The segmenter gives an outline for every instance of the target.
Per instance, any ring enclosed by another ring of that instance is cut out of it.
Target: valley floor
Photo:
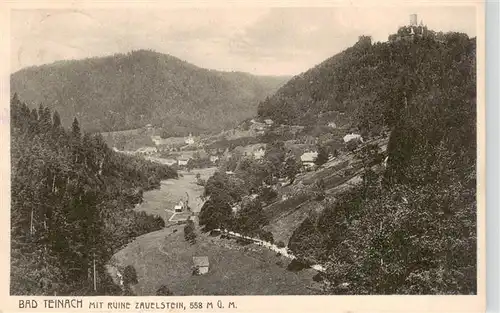
[[[296,273],[286,270],[288,260],[265,248],[250,244],[243,246],[232,240],[216,238],[198,232],[195,245],[188,243],[184,238],[183,225],[174,225],[168,222],[165,229],[140,236],[114,255],[113,262],[121,267],[132,265],[137,270],[138,284],[132,287],[133,292],[139,296],[155,295],[157,289],[164,284],[176,295],[293,295],[301,294],[305,295],[318,293],[320,287],[311,279],[317,272],[309,268]],[[179,179],[163,181],[160,189],[145,193],[143,202],[137,209],[162,216],[167,222],[173,214],[164,210],[170,208],[181,199],[186,199],[186,191],[190,197],[189,203],[194,211],[200,211],[202,203],[200,197],[204,188],[195,184],[196,173],[200,173],[202,179],[207,179],[215,169],[203,169],[185,173]],[[207,256],[210,263],[209,273],[201,276],[192,276],[193,256]],[[112,267],[109,272],[115,272]]]

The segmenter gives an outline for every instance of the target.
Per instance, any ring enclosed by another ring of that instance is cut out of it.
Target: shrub
[[[348,151],[352,152],[356,150],[359,146],[361,143],[362,142],[358,139],[352,139],[346,143],[346,147]]]
[[[345,177],[353,175],[353,170],[351,169],[345,169],[344,172],[344,177]]]
[[[308,268],[308,264],[307,266],[306,262],[300,261],[297,259],[293,259],[289,264],[286,269],[292,272],[298,272],[306,268]]]
[[[271,232],[262,230],[259,234],[259,238],[267,242],[273,243],[274,241],[273,234]]]
[[[317,273],[317,274],[313,276],[313,280],[316,282],[322,282],[324,279],[324,275],[321,273]]]
[[[171,291],[164,285],[162,285],[158,290],[157,288],[156,295],[159,296],[169,296],[173,295],[172,291]]]
[[[248,245],[253,243],[253,241],[248,239],[243,238],[239,238],[235,241],[239,244],[243,246]]]
[[[197,276],[200,275],[200,271],[198,267],[193,267],[192,270],[192,274],[193,276]]]
[[[135,268],[131,265],[127,265],[124,270],[123,275],[123,281],[126,286],[130,284],[136,284],[138,283],[137,274]]]
[[[277,193],[272,188],[268,187],[264,187],[260,190],[259,195],[259,200],[264,203],[268,203],[275,199],[277,197]]]
[[[194,244],[196,241],[196,234],[194,231],[194,224],[192,220],[189,220],[185,226],[184,229],[184,236],[185,240],[192,244]]]

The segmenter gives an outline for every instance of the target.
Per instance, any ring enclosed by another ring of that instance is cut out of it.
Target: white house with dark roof
[[[199,257],[193,257],[193,264],[196,271],[197,269],[197,273],[201,275],[207,274],[209,270],[209,260],[207,256],[201,256]]]
[[[188,163],[190,159],[191,158],[186,156],[182,156],[177,159],[177,161],[179,166],[187,166]]]
[[[253,154],[254,159],[258,160],[263,158],[265,154],[265,149],[264,147],[260,147],[260,148],[254,151]]]
[[[318,152],[316,151],[309,151],[304,153],[303,153],[300,158],[301,158],[302,164],[307,167],[311,167],[315,165],[315,163],[314,163],[318,155]]]
[[[359,141],[363,142],[363,139],[361,135],[352,133],[350,134],[348,134],[343,137],[344,142],[346,143],[352,140],[361,140]]]

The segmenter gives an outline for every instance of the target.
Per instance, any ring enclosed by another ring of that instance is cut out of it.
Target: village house
[[[187,210],[187,202],[185,202],[182,200],[180,200],[174,207],[174,212],[176,213],[180,213]]]
[[[203,275],[209,272],[209,261],[207,256],[203,256],[201,257],[193,257],[193,261],[194,269],[199,275]]]
[[[136,150],[136,154],[137,153],[144,155],[152,155],[158,152],[156,147],[143,147]]]
[[[332,121],[333,122],[329,122],[328,124],[328,128],[329,127],[336,129],[337,127],[336,123]]]
[[[361,140],[359,141],[364,142],[362,137],[360,136],[362,135],[352,133],[350,134],[348,134],[343,137],[344,142],[346,143],[352,140],[356,139],[357,140]]]
[[[177,160],[173,159],[163,159],[163,164],[165,164],[169,166],[172,166],[177,163]]]
[[[161,140],[161,136],[157,135],[152,135],[151,138],[155,143],[156,141]]]
[[[174,212],[179,213],[183,211],[183,201],[181,201],[183,200],[179,201],[179,203],[174,206]]]
[[[210,157],[210,161],[213,163],[215,163],[219,160],[219,156],[217,155],[211,155]]]
[[[265,154],[265,149],[262,147],[259,148],[259,149],[253,152],[253,155],[254,159],[258,160],[263,158]]]
[[[271,119],[265,119],[264,121],[266,125],[270,125],[274,124],[274,121]]]
[[[195,143],[194,138],[191,133],[190,133],[188,137],[185,139],[185,143],[189,145],[191,145]]]
[[[304,167],[312,167],[316,164],[314,163],[317,157],[318,153],[317,151],[309,151],[304,153],[303,153],[300,158]]]
[[[250,130],[252,131],[259,132],[263,132],[265,130],[265,126],[266,124],[258,122],[252,122],[254,123],[250,126]]]
[[[186,156],[182,156],[177,159],[177,161],[179,166],[187,166],[188,162],[189,162],[190,158]]]
[[[241,206],[238,204],[236,204],[232,206],[232,212],[235,214],[239,211],[241,210]]]

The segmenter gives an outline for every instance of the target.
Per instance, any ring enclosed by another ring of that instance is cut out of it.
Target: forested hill
[[[286,81],[288,77],[262,77],[239,72],[225,72],[203,69],[169,55],[143,50],[139,50],[126,54],[72,61],[61,61],[51,64],[23,69],[11,75],[11,93],[17,92],[20,98],[36,107],[40,103],[60,112],[63,124],[69,126],[74,116],[78,116],[81,125],[88,131],[106,131],[138,128],[150,123],[168,130],[170,126],[186,127],[194,132],[207,131],[218,131],[225,127],[229,128],[248,117],[255,115],[258,102],[274,92]]]
[[[11,295],[120,295],[120,289],[112,283],[104,268],[114,252],[135,237],[165,227],[162,219],[131,210],[142,199],[142,191],[158,187],[161,179],[177,177],[176,172],[168,167],[130,156],[115,153],[107,147],[100,135],[83,134],[76,118],[73,123],[69,131],[63,128],[58,113],[41,106],[31,110],[14,95],[11,106]]]
[[[273,95],[259,104],[258,116],[267,117],[285,124],[314,124],[322,113],[333,111],[344,112],[356,126],[367,132],[376,132],[381,125],[391,125],[394,120],[393,116],[401,106],[426,96],[433,97],[436,92],[453,90],[456,95],[470,92],[461,88],[468,83],[462,80],[473,70],[469,65],[471,56],[475,55],[475,38],[471,39],[465,34],[457,33],[437,33],[422,27],[415,27],[414,32],[420,34],[412,38],[408,33],[408,29],[403,27],[386,42],[372,43],[370,37],[362,36],[355,45],[290,80]]]
[[[380,173],[372,169],[374,159],[384,159],[377,146],[367,145],[354,154],[363,162],[362,182],[351,190],[338,195],[324,203],[325,209],[319,214],[309,216],[295,231],[289,240],[289,247],[298,257],[310,262],[326,264],[327,270],[324,276],[329,294],[477,294],[477,268],[476,135],[476,41],[462,34],[451,33],[438,40],[432,36],[372,45],[368,42],[362,42],[307,73],[304,78],[297,78],[283,88],[274,99],[277,108],[285,108],[285,102],[278,100],[280,95],[293,95],[291,87],[316,78],[310,85],[300,85],[305,96],[301,99],[290,96],[288,105],[297,111],[313,95],[325,100],[326,94],[315,94],[319,85],[329,88],[333,96],[327,104],[333,109],[343,102],[345,110],[358,110],[355,120],[368,133],[383,125],[391,127],[387,152],[387,164]],[[263,106],[260,113],[274,114],[268,107]],[[310,112],[318,112],[319,108],[311,101]],[[300,119],[299,115],[288,115],[289,120]]]

